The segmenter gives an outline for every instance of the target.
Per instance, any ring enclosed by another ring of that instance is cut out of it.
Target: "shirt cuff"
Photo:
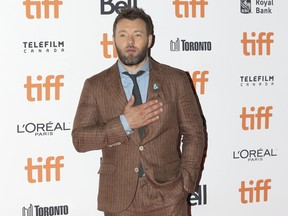
[[[134,132],[130,127],[124,115],[120,115],[120,120],[127,135],[129,135]]]

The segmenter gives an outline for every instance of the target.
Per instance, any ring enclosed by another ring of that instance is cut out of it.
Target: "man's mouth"
[[[127,49],[126,47],[126,52],[129,53],[135,53],[137,51],[136,48],[132,47],[128,47]]]

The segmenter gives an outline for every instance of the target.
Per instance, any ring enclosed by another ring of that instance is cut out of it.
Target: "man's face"
[[[148,49],[150,48],[152,40],[152,35],[147,36],[147,31],[146,26],[144,21],[140,19],[131,20],[125,19],[121,19],[118,23],[115,30],[114,38],[114,42],[117,52],[119,58],[121,62],[125,65],[130,66],[137,65],[144,61],[148,54]]]

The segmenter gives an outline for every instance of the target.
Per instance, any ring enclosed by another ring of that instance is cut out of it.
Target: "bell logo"
[[[64,167],[64,164],[60,161],[64,159],[64,156],[60,156],[56,157],[51,156],[47,158],[46,157],[46,161],[44,165],[41,164],[37,165],[33,165],[32,160],[32,158],[28,158],[27,161],[27,166],[26,164],[25,169],[27,172],[27,179],[29,183],[36,183],[36,182],[40,183],[44,181],[49,182],[51,182],[51,178],[52,174],[51,173],[53,169],[54,171],[55,181],[60,181],[60,169]],[[42,157],[38,157],[36,162],[42,163],[43,159]],[[43,178],[43,170],[45,170],[45,177],[43,181]]]
[[[205,85],[208,81],[208,78],[205,76],[210,73],[207,71],[195,71],[194,73],[193,71],[192,78],[193,84],[195,88],[196,89],[199,83],[200,94],[205,94]]]
[[[204,18],[205,16],[205,6],[208,5],[208,1],[206,0],[192,0],[188,1],[182,0],[173,0],[173,5],[175,5],[175,14],[177,18],[187,18],[191,16],[193,18],[195,18],[197,14],[197,8],[199,8],[200,12],[200,18]],[[190,8],[191,5],[191,10]],[[184,10],[184,15],[183,13]]]
[[[118,13],[119,13],[122,8],[130,7],[128,8],[136,7],[137,9],[137,0],[117,1],[119,2],[115,3],[111,2],[114,0],[101,0],[101,14],[106,15],[108,14],[109,15],[115,12]]]
[[[26,17],[29,19],[35,19],[35,13],[36,15],[36,19],[41,19],[42,17],[42,8],[44,8],[44,17],[45,19],[49,19],[50,17],[50,7],[53,7],[54,14],[54,18],[57,19],[59,18],[59,6],[63,4],[63,1],[57,0],[24,0],[23,3],[23,4],[26,8]],[[32,14],[32,6],[34,6],[35,7],[33,11],[36,12]]]
[[[64,86],[64,83],[60,80],[64,78],[64,75],[59,75],[55,77],[54,75],[49,75],[45,78],[45,82],[43,84],[41,83],[32,83],[32,78],[31,76],[27,76],[27,81],[25,85],[24,83],[24,88],[28,89],[27,90],[27,100],[32,102],[36,100],[38,101],[42,101],[42,97],[43,93],[42,89],[44,88],[45,100],[48,101],[50,100],[51,96],[51,89],[54,88],[55,96],[55,100],[60,100],[60,88]],[[37,78],[38,81],[42,81],[42,76],[38,75]],[[33,95],[33,90],[35,90],[36,96],[35,98]]]
[[[248,39],[247,32],[243,32],[243,38],[241,41],[241,42],[243,45],[243,54],[246,56],[253,56],[257,55],[262,56],[262,55],[266,53],[267,56],[269,56],[271,52],[271,44],[275,41],[270,38],[275,34],[272,32],[267,32],[269,33],[262,32],[261,31],[257,37],[257,34],[254,32],[251,33],[252,38],[250,39]],[[265,53],[263,51],[264,44],[266,47]]]
[[[241,182],[241,186],[239,189],[239,191],[241,195],[241,203],[245,204],[250,203],[256,202],[260,202],[261,198],[263,198],[263,201],[266,202],[268,201],[268,192],[271,188],[272,187],[268,184],[271,183],[271,179],[268,179],[264,180],[258,180],[255,187],[252,186],[254,185],[254,181],[252,180],[249,181],[249,185],[253,187],[251,187],[246,186],[245,180]]]
[[[270,119],[272,116],[271,110],[274,108],[271,106],[266,106],[268,107],[261,106],[257,109],[257,113],[255,114],[253,113],[256,109],[256,108],[252,106],[250,109],[250,110],[252,113],[251,114],[247,114],[247,108],[245,107],[242,108],[242,113],[240,116],[240,117],[242,120],[242,129],[245,130],[254,130],[255,128],[255,118],[256,120],[257,128],[258,130],[262,129],[262,119],[264,119],[264,127],[265,129],[269,129],[270,123]]]
[[[117,58],[118,55],[117,54],[116,47],[114,45],[113,40],[108,40],[108,34],[106,33],[103,34],[103,39],[100,43],[103,47],[103,56],[106,58]],[[111,53],[112,51],[112,55]]]
[[[189,194],[187,199],[188,205],[192,206],[201,205],[207,205],[207,185],[199,185],[198,190],[199,191]]]

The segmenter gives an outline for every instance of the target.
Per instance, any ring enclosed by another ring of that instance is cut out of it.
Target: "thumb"
[[[128,107],[132,107],[134,104],[135,98],[132,94],[127,104]]]

